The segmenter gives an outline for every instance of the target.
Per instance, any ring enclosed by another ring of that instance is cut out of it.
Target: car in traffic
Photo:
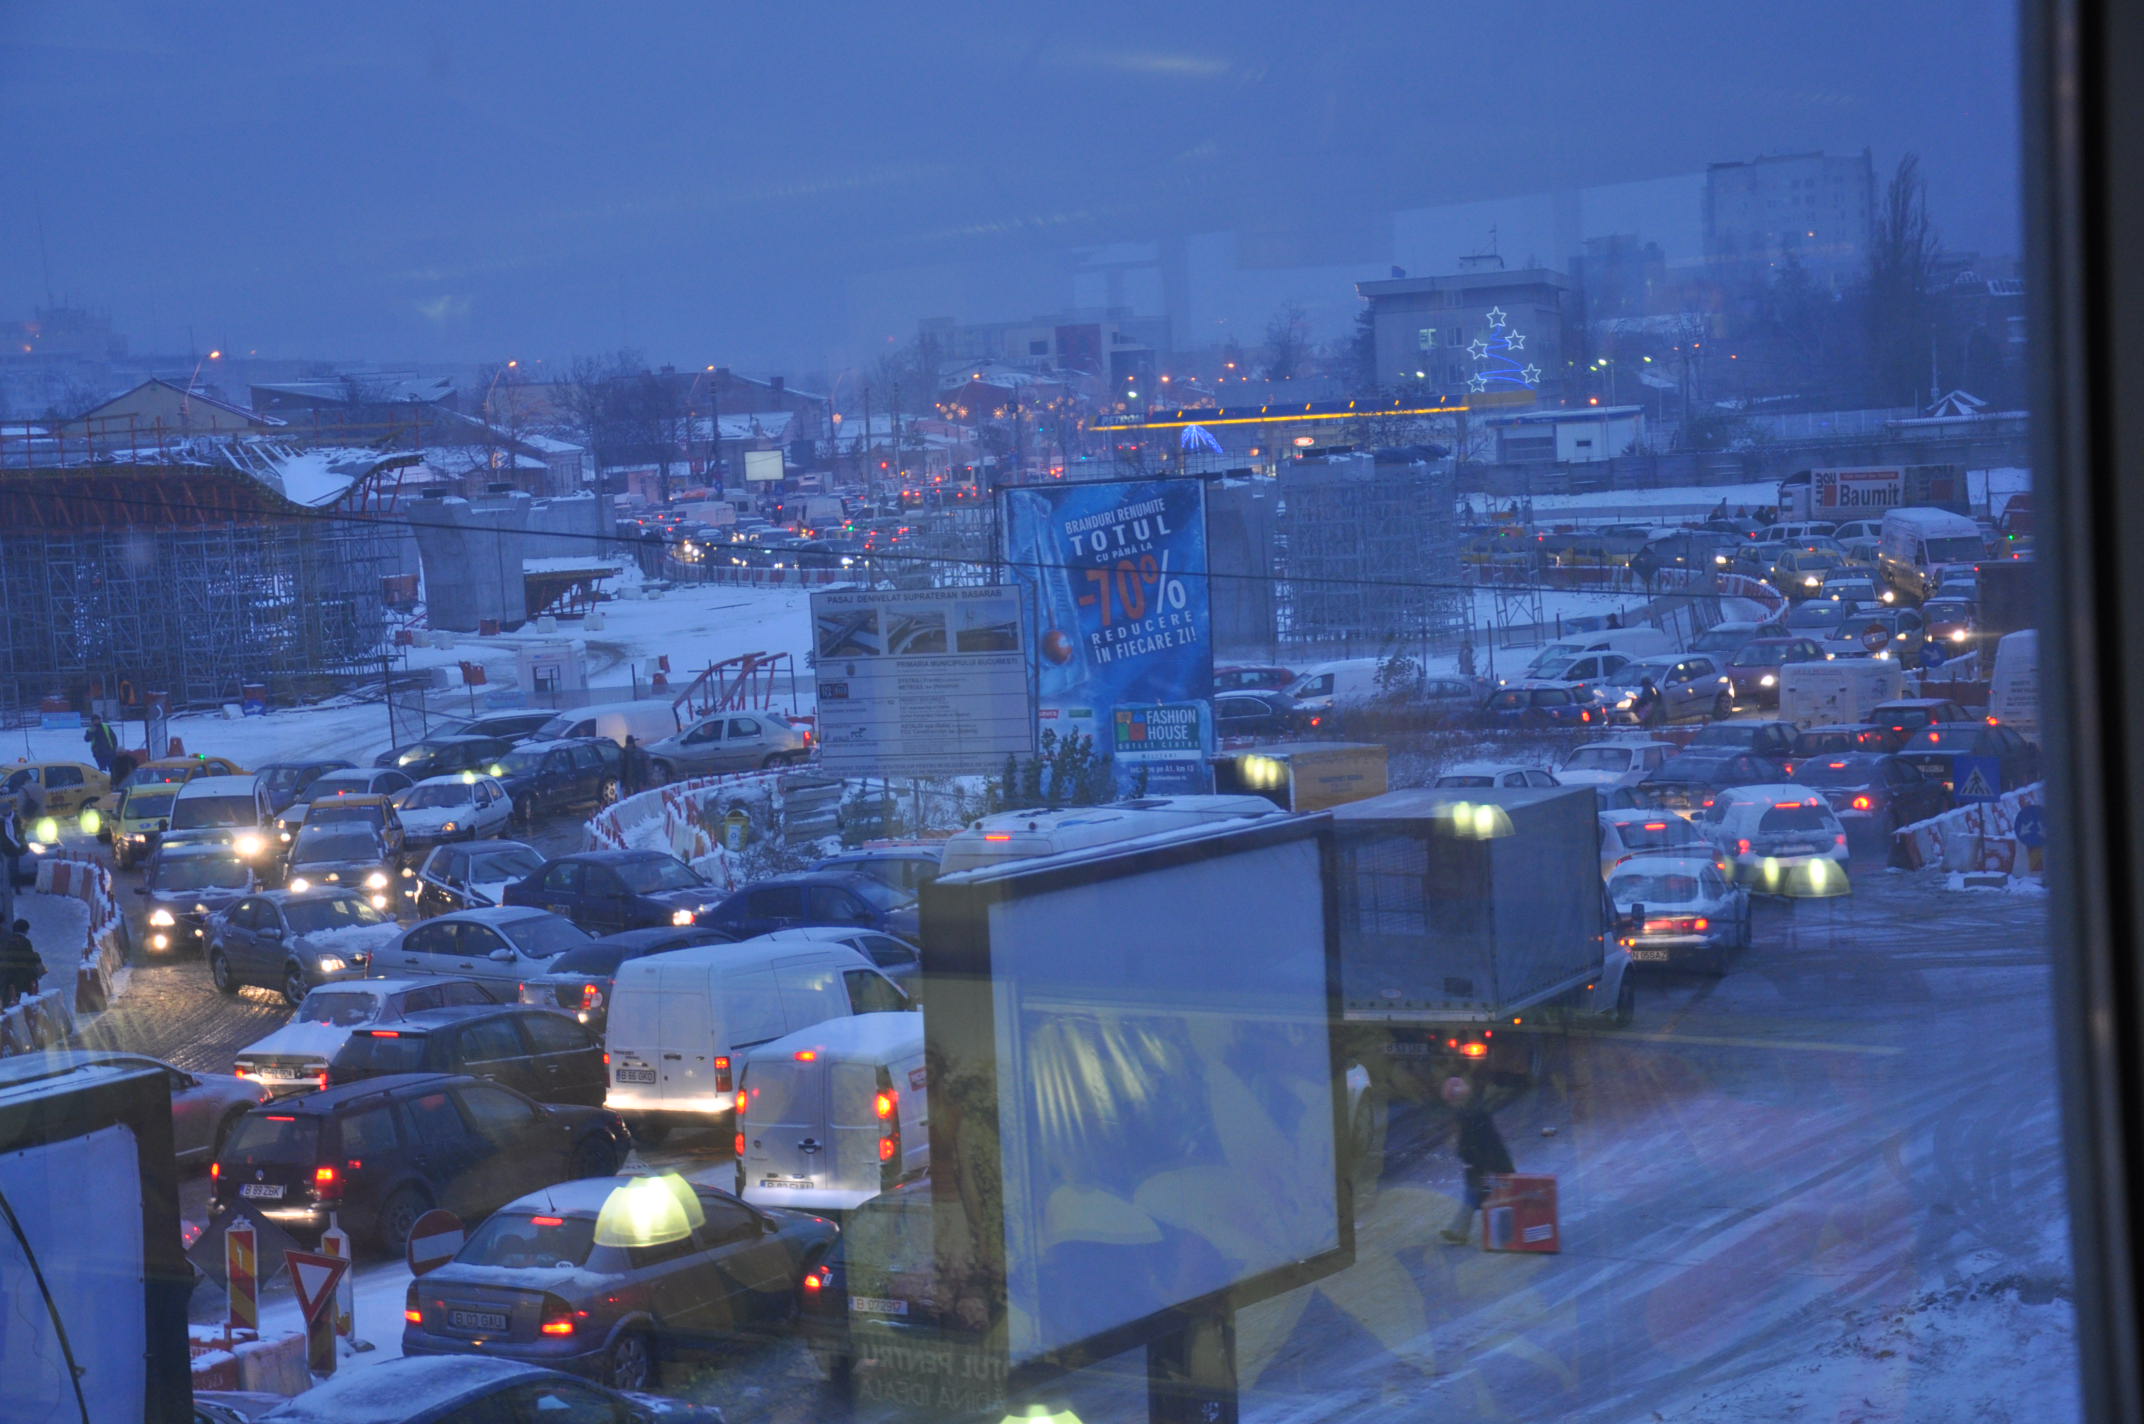
[[[401,1348],[406,1357],[479,1354],[551,1366],[629,1389],[653,1386],[664,1359],[734,1347],[741,1339],[783,1333],[802,1308],[806,1275],[817,1269],[840,1235],[835,1222],[814,1213],[748,1204],[731,1193],[674,1176],[573,1180],[523,1194],[472,1230],[452,1261],[409,1283]],[[638,1236],[621,1235],[618,1222],[649,1223]],[[613,1421],[615,1413],[559,1416]]]
[[[1694,855],[1645,855],[1623,861],[1607,879],[1607,893],[1619,917],[1629,922],[1621,937],[1634,962],[1693,968],[1716,976],[1725,972],[1728,955],[1750,947],[1752,916],[1749,891],[1729,880],[1712,854]]]
[[[1653,655],[1626,663],[1602,684],[1598,694],[1602,721],[1654,724],[1698,718],[1724,718],[1732,712],[1735,689],[1720,660],[1707,653]]]
[[[534,874],[503,889],[502,904],[542,907],[569,919],[592,934],[609,934],[636,928],[705,923],[704,916],[723,900],[725,893],[674,856],[653,850],[613,850],[576,853],[549,861]]]
[[[1823,660],[1824,654],[1817,641],[1805,636],[1782,636],[1756,639],[1746,644],[1729,658],[1724,670],[1731,682],[1737,704],[1776,708],[1779,704],[1779,672],[1787,664]]]
[[[1221,739],[1289,736],[1314,724],[1317,719],[1314,715],[1298,712],[1292,699],[1285,692],[1274,690],[1216,692],[1212,700],[1214,732]]]
[[[2041,778],[2040,750],[2010,727],[1988,722],[1963,722],[1931,724],[1909,733],[1897,751],[1898,759],[1915,767],[1950,793],[1969,799],[1986,799],[2027,785]]]
[[[1837,657],[1861,657],[1896,658],[1905,668],[1919,668],[1929,636],[1921,613],[1910,607],[1879,606],[1851,611],[1821,643],[1826,654]]]
[[[390,914],[399,909],[404,896],[401,869],[379,833],[360,820],[303,826],[291,844],[284,862],[286,888],[299,893],[317,886],[337,886],[363,895],[373,908]]]
[[[740,888],[708,911],[696,915],[694,923],[715,926],[740,940],[796,926],[819,925],[875,929],[914,940],[920,931],[916,896],[899,890],[874,877],[856,872],[798,872],[769,877]]]
[[[513,743],[503,738],[454,735],[429,737],[420,741],[391,748],[375,757],[374,767],[395,770],[408,776],[415,782],[463,771],[475,771],[500,758],[512,749]]]
[[[1793,781],[1820,790],[1851,834],[1857,825],[1869,827],[1886,836],[1901,826],[1933,817],[1950,808],[1951,796],[1945,785],[1903,757],[1877,752],[1859,751],[1802,758],[1794,768]]]
[[[116,868],[127,870],[142,862],[153,850],[161,835],[168,827],[171,808],[181,784],[176,782],[133,785],[117,793],[117,807],[102,831],[110,843]]]
[[[324,1087],[329,1062],[351,1032],[361,1028],[390,1025],[413,1013],[444,1007],[493,1004],[499,1001],[490,987],[469,979],[370,979],[340,981],[311,990],[293,1012],[289,1022],[234,1054],[233,1074],[259,1083],[272,1095]]]
[[[571,810],[607,806],[618,799],[622,783],[622,746],[607,737],[525,741],[484,768],[485,773],[496,779],[511,799],[514,814],[522,826],[532,825],[536,819]]]
[[[1593,724],[1604,719],[1605,712],[1587,697],[1564,685],[1517,684],[1500,688],[1488,695],[1479,714],[1481,721],[1489,727],[1535,728]]]
[[[191,1072],[147,1055],[96,1050],[56,1049],[47,1051],[50,1070],[98,1064],[131,1070],[146,1069],[162,1074],[170,1097],[174,1155],[180,1165],[198,1167],[214,1161],[238,1121],[269,1098],[261,1086],[227,1074]]]
[[[1560,785],[1597,785],[1634,784],[1680,750],[1674,743],[1624,734],[1598,741],[1581,744],[1570,751],[1554,774]]]
[[[1844,609],[1852,609],[1879,604],[1881,600],[1881,592],[1873,576],[1860,567],[1853,565],[1843,565],[1827,573],[1820,591],[1822,600]]]
[[[919,895],[923,885],[937,878],[941,870],[943,841],[918,841],[907,843],[876,843],[838,853],[813,863],[809,868],[814,871],[836,871],[869,875],[907,894]]]
[[[513,800],[498,780],[487,774],[464,772],[424,779],[396,797],[396,809],[404,831],[406,848],[415,852],[453,839],[470,841],[492,838],[507,830],[515,819]]]
[[[503,1084],[538,1102],[601,1105],[608,1084],[602,1044],[586,1027],[555,1011],[509,1003],[444,1007],[411,1013],[392,1025],[355,1028],[331,1058],[327,1072],[328,1086],[405,1073],[442,1073],[468,1076]]]
[[[434,737],[472,736],[498,739],[516,743],[533,736],[555,715],[553,710],[540,708],[489,712],[463,717],[450,717],[431,724],[427,734]]]
[[[718,712],[705,716],[670,735],[648,744],[645,750],[655,777],[664,782],[683,777],[799,764],[809,760],[813,750],[811,729],[770,710]]]
[[[223,844],[240,856],[260,864],[270,863],[272,813],[265,796],[250,775],[196,777],[178,787],[161,841],[176,838]]]
[[[342,759],[271,762],[257,769],[255,774],[263,791],[267,794],[271,809],[277,812],[302,801],[308,788],[322,776],[334,771],[354,769],[354,763]]]
[[[430,1209],[442,1208],[471,1223],[536,1185],[615,1173],[631,1148],[623,1119],[601,1107],[538,1103],[500,1084],[441,1074],[410,1074],[371,1079],[277,1100],[249,1111],[228,1136],[213,1171],[212,1220],[227,1217],[242,1207],[304,1242],[316,1241],[334,1212],[345,1229],[383,1254],[400,1254],[416,1222]]]
[[[603,1385],[562,1373],[503,1360],[431,1357],[409,1357],[382,1361],[366,1370],[346,1371],[261,1414],[250,1411],[241,1418],[261,1424],[344,1424],[357,1420],[393,1420],[395,1424],[468,1424],[472,1421],[598,1421],[602,1424],[724,1424],[721,1410]],[[231,1395],[195,1391],[197,1412],[204,1398],[228,1399]],[[220,1415],[205,1424],[225,1424]]]
[[[1721,790],[1713,803],[1695,818],[1729,862],[1735,880],[1761,890],[1773,889],[1772,877],[1818,860],[1844,866],[1850,857],[1846,830],[1826,797],[1813,787],[1792,783],[1738,784]]]
[[[1284,691],[1295,679],[1298,674],[1284,667],[1268,664],[1217,664],[1214,669],[1214,689],[1216,693],[1235,691],[1262,690]]]
[[[1845,723],[1806,728],[1797,732],[1786,761],[1796,763],[1808,757],[1857,753],[1881,753],[1895,750],[1903,741],[1903,736],[1875,723]]]
[[[506,885],[533,875],[544,863],[544,857],[532,847],[515,840],[489,840],[433,847],[408,883],[417,914],[428,917],[456,910],[497,905]]]
[[[1560,784],[1555,775],[1540,767],[1503,763],[1472,762],[1456,765],[1439,774],[1433,782],[1433,789],[1471,789],[1549,787]]]
[[[1888,728],[1900,741],[1900,749],[1912,734],[1932,725],[1962,724],[1980,721],[1953,700],[1934,698],[1909,698],[1892,700],[1877,704],[1868,714],[1871,722]]]
[[[1787,763],[1791,761],[1798,730],[1794,723],[1777,720],[1736,720],[1711,724],[1699,730],[1688,743],[1688,750],[1732,749],[1745,751],[1779,764],[1782,774]]]
[[[603,1033],[618,966],[628,960],[699,945],[730,942],[735,936],[710,926],[670,926],[624,931],[563,950],[541,971],[516,982],[519,1003],[567,1013],[599,1035]]]
[[[352,823],[368,828],[378,835],[398,865],[402,862],[406,841],[406,834],[398,812],[389,796],[377,794],[348,793],[338,790],[331,794],[320,796],[309,803],[301,824],[305,830]]]
[[[307,786],[301,797],[301,801],[312,802],[335,796],[362,795],[394,796],[414,784],[414,778],[401,770],[375,767],[371,768],[352,768],[326,773]]]
[[[1954,656],[1975,650],[1978,645],[1978,604],[1969,598],[1940,596],[1924,603],[1920,609],[1929,639],[1944,646],[1946,654]]]
[[[144,901],[133,942],[153,955],[200,950],[205,944],[209,917],[260,886],[252,864],[224,846],[212,845],[167,845],[152,854],[135,894]]]
[[[197,754],[153,759],[137,764],[121,784],[126,787],[162,783],[184,783],[203,776],[238,776],[247,774],[246,769],[226,757]]]
[[[0,772],[0,814],[11,810],[23,816],[33,804],[38,814],[77,824],[84,811],[95,809],[101,814],[111,803],[111,786],[108,774],[94,766],[73,761],[15,763]]]
[[[1816,548],[1788,548],[1773,562],[1774,586],[1792,602],[1820,598],[1827,578],[1844,564],[1843,550]]]
[[[1783,632],[1783,624],[1775,620],[1766,622],[1740,621],[1723,621],[1700,633],[1690,641],[1690,651],[1718,656],[1724,663],[1732,660],[1732,655],[1747,644],[1760,638],[1778,636]]]
[[[207,959],[211,980],[220,993],[235,994],[248,985],[280,990],[294,1008],[319,984],[365,977],[374,952],[395,936],[396,921],[370,903],[359,890],[327,889],[258,891],[207,917]]]
[[[886,982],[868,978],[853,979],[850,984],[854,1010],[858,1013],[899,1012],[921,1005],[920,950],[914,941],[880,930],[844,925],[807,925],[772,931],[760,938],[776,942],[788,940],[818,944],[833,944],[849,948],[881,973],[905,998],[883,992]]]
[[[496,997],[511,1001],[521,979],[547,971],[556,954],[588,944],[590,935],[567,918],[541,908],[510,905],[458,910],[422,921],[374,953],[375,973],[402,976],[471,977],[495,986]]]
[[[1647,775],[1636,787],[1637,795],[1651,806],[1693,818],[1712,808],[1724,788],[1772,780],[1781,774],[1777,763],[1746,752],[1727,748],[1703,748],[1691,747]]]
[[[1693,822],[1681,816],[1667,814],[1656,808],[1620,808],[1600,812],[1601,870],[1604,881],[1617,865],[1635,857],[1647,855],[1705,856],[1715,854],[1711,838]]]

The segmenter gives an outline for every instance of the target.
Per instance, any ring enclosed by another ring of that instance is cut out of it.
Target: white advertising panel
[[[1023,645],[1019,589],[1002,587],[901,591],[831,590],[812,595],[821,766],[842,775],[918,776],[996,773],[1010,756],[1028,756],[1033,752],[1034,718]]]
[[[784,453],[780,450],[744,451],[744,475],[747,482],[770,482],[782,480],[785,473]]]

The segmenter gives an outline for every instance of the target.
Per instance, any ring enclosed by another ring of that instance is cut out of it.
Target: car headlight
[[[81,831],[85,835],[94,837],[99,834],[102,827],[102,817],[100,812],[92,806],[81,811],[79,821]]]
[[[163,908],[157,908],[150,914],[148,922],[151,926],[160,927],[170,927],[176,924],[175,918],[170,910]]]
[[[1776,685],[1777,681],[1777,676],[1770,674],[1764,674],[1760,680],[1760,685],[1766,687],[1772,687]]]
[[[148,839],[147,833],[130,833],[127,838],[130,842],[137,844],[145,844]]]
[[[389,879],[383,872],[375,871],[367,876],[364,883],[368,889],[379,890],[386,888],[389,883]]]
[[[1814,589],[1820,587],[1820,580],[1814,576],[1807,576],[1804,581],[1805,587]]]
[[[693,910],[679,909],[673,912],[671,923],[675,926],[689,926],[694,923],[695,917]]]
[[[287,888],[296,893],[302,893],[312,888],[310,881],[302,877],[297,877],[289,880]]]
[[[321,972],[330,973],[339,972],[348,967],[346,960],[341,957],[333,955],[323,955],[317,961],[317,966]]]
[[[287,830],[283,830],[279,832],[279,839],[284,842],[289,842],[292,838],[291,832]]]
[[[405,866],[400,871],[401,876],[406,878],[414,876],[415,872],[412,868]]]
[[[267,848],[264,840],[259,834],[247,833],[234,838],[233,849],[240,856],[249,858],[260,854]]]
[[[1967,632],[1962,629],[1952,630],[1949,636],[1951,641],[1961,643],[1967,640]]]
[[[153,949],[162,950],[170,947],[170,937],[162,932],[151,935],[150,944]]]
[[[374,909],[385,910],[389,902],[388,896],[383,893],[375,893],[370,898],[370,902]]]
[[[453,820],[448,820],[442,824],[440,829],[442,833],[452,832],[458,829],[458,823]]]

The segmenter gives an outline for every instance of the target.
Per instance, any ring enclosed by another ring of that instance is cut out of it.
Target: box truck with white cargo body
[[[898,1183],[921,1175],[928,1166],[928,1088],[923,1021],[919,1012],[865,1014],[828,1020],[751,1049],[744,1058],[737,1092],[736,1189],[739,1196],[762,1205],[822,1212],[846,1212]]]
[[[1969,511],[1969,494],[1964,468],[1956,464],[1816,468],[1794,472],[1780,482],[1778,506],[1780,520],[1841,522],[1880,517],[1891,510],[1916,506],[1941,509],[1962,515]]]
[[[1343,1012],[1349,1028],[1350,1056],[1388,1071],[1410,1059],[1432,1071],[1467,1064],[1513,1077],[1530,1077],[1537,1063],[1541,1029],[1558,1026],[1573,1014],[1627,1024],[1635,1008],[1628,952],[1617,944],[1599,873],[1600,831],[1592,787],[1472,790],[1461,801],[1451,791],[1405,790],[1333,808]]]
[[[1903,668],[1896,658],[1836,658],[1830,660],[1786,664],[1780,671],[1780,719],[1804,729],[1867,722],[1875,705],[1903,697]]]

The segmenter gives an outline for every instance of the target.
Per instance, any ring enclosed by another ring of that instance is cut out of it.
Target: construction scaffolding
[[[1281,462],[1280,467],[1275,621],[1279,654],[1299,661],[1403,652],[1419,658],[1455,652],[1471,632],[1471,589],[1462,586],[1453,474],[1448,460],[1418,458],[1410,451]]]
[[[248,684],[262,685],[275,697],[318,691],[379,673],[387,628],[382,579],[399,571],[395,528],[349,512],[372,482],[361,478],[336,508],[297,507],[278,488],[219,452],[198,459],[175,451],[157,461],[115,461],[0,473],[0,714],[27,715],[55,697],[76,711],[100,702],[138,708],[152,691],[168,694],[173,708],[239,700]]]

